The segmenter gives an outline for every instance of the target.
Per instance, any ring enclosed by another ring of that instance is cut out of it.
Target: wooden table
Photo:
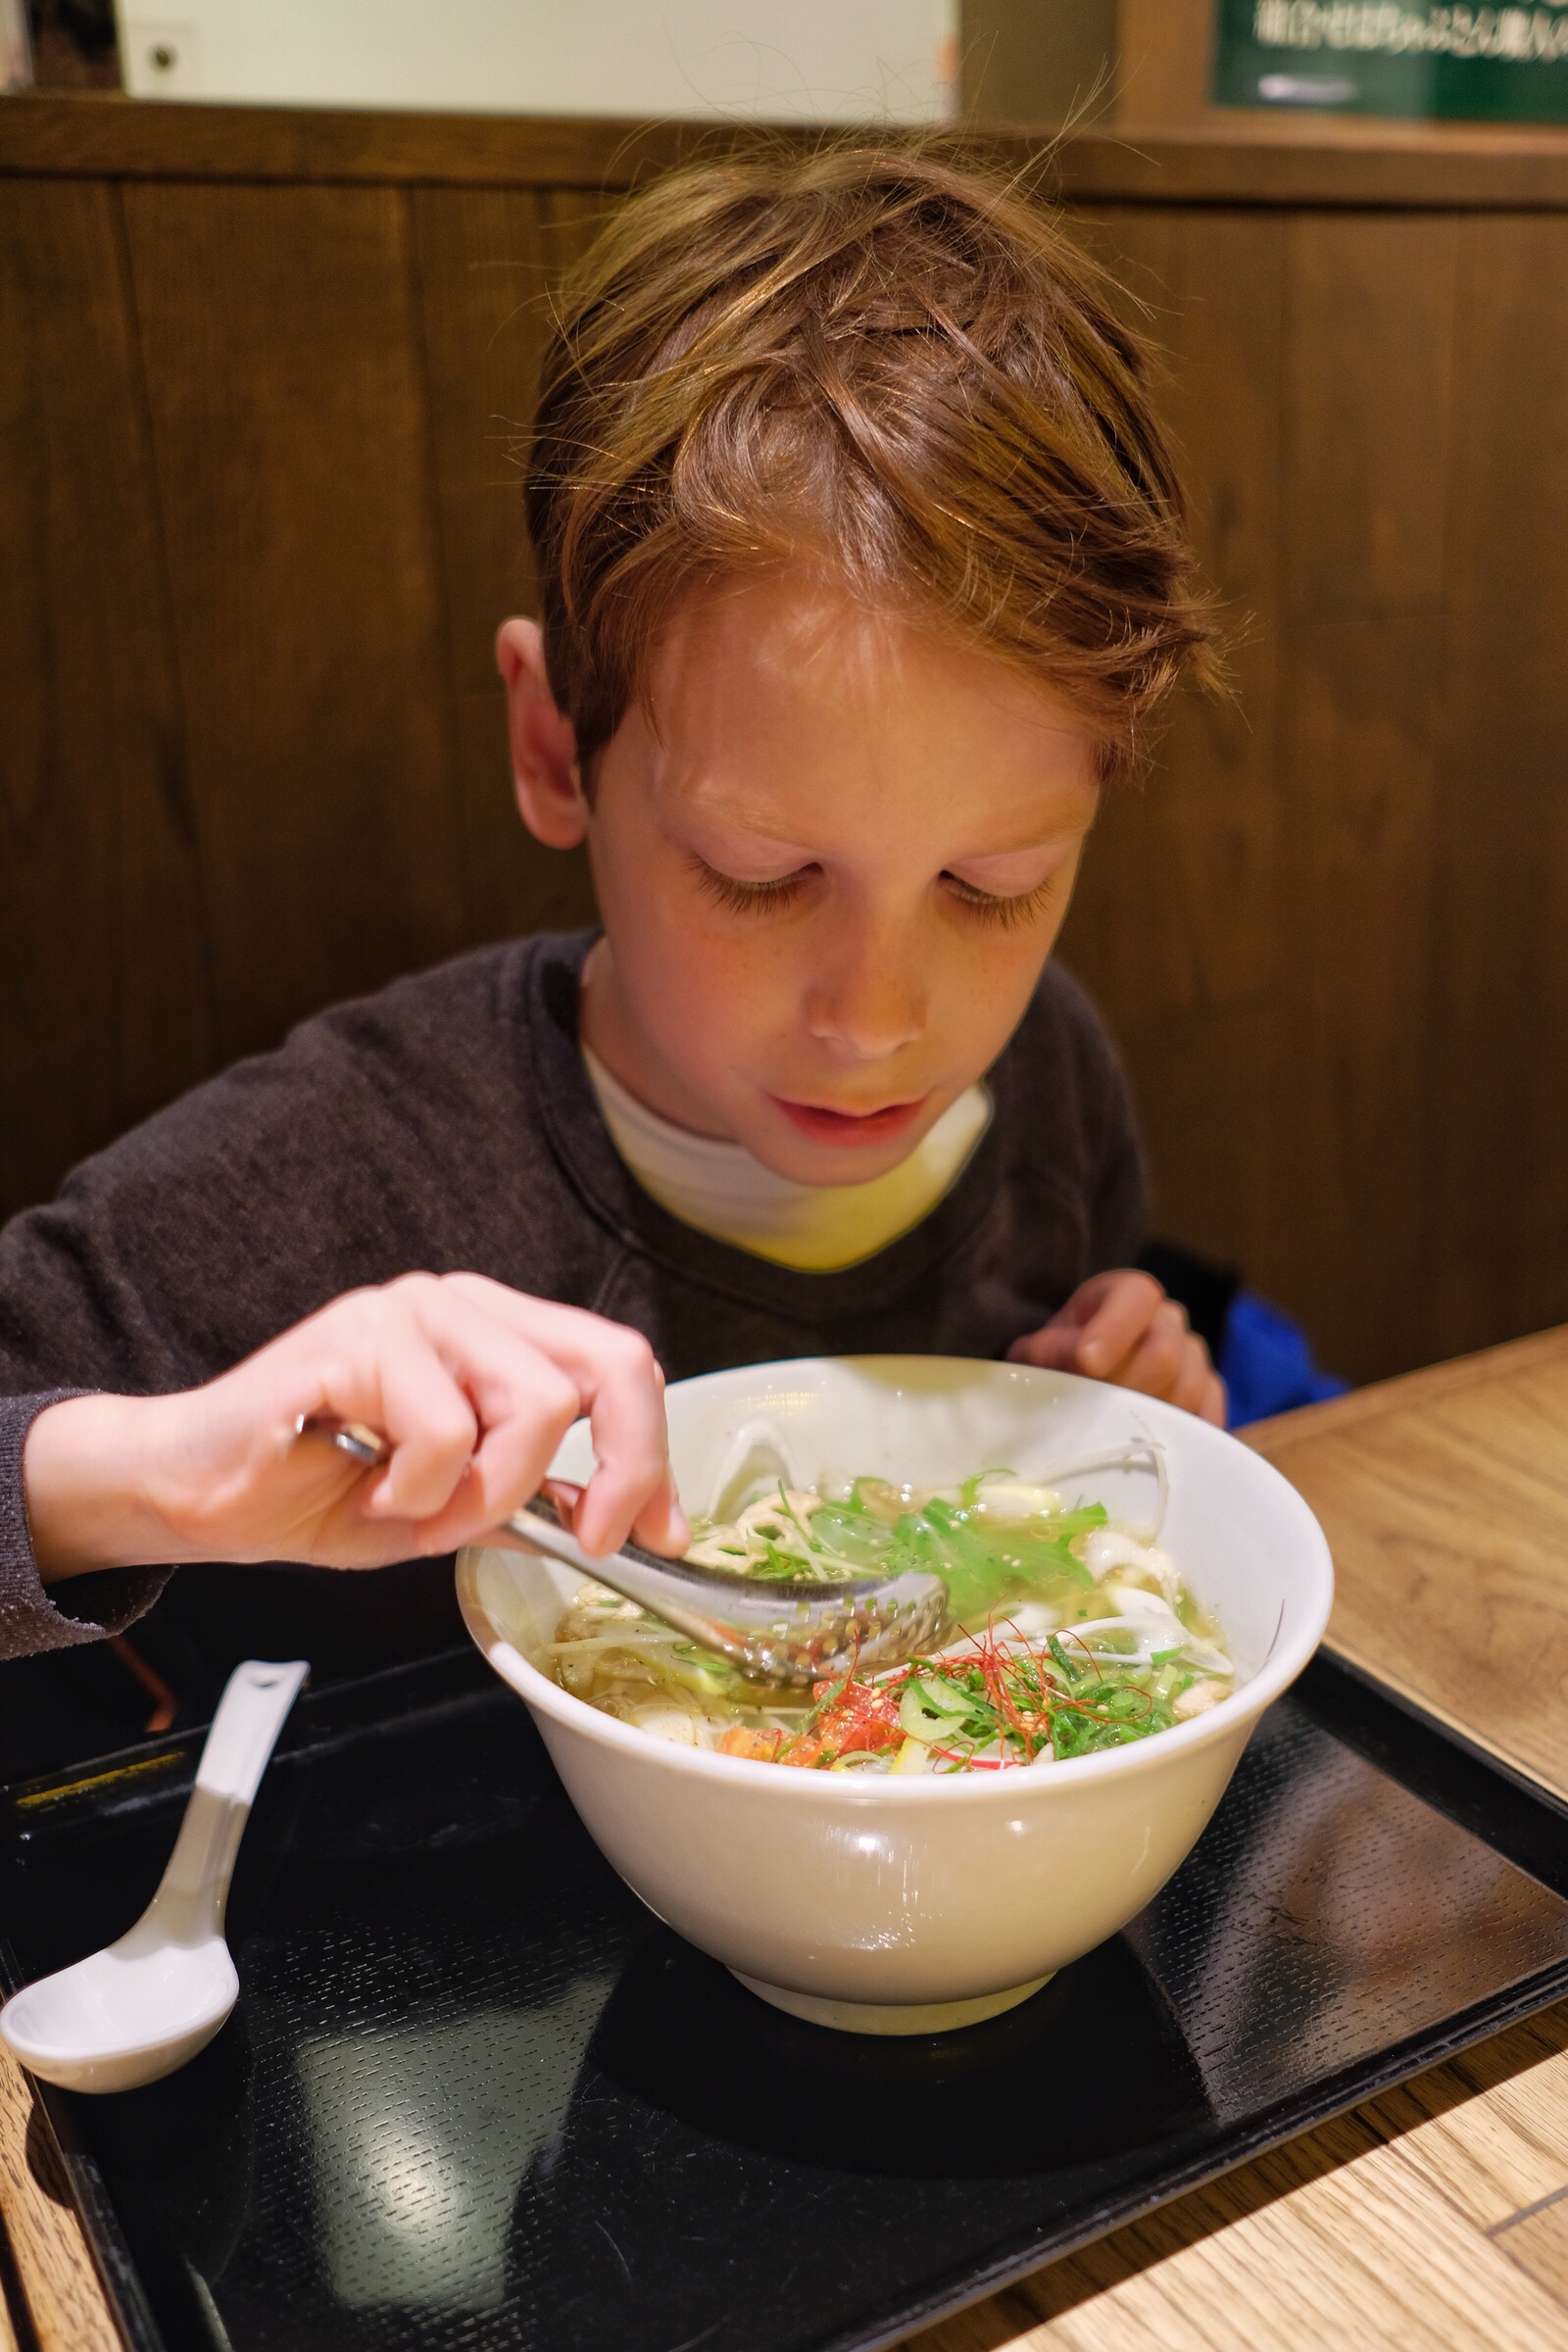
[[[1568,2002],[1066,2259],[906,2343],[904,2352],[1544,2352],[1568,2343]],[[1248,1436],[1312,1502],[1333,1544],[1340,1587],[1329,1641],[1510,1763],[1568,1796],[1568,1328],[1388,1383],[1258,1427]],[[120,2339],[24,2078],[0,2065],[0,2200],[11,2255],[0,2271],[0,2352],[35,2339],[39,2352],[117,2352]],[[22,2328],[7,2327],[3,2299],[25,2304]]]

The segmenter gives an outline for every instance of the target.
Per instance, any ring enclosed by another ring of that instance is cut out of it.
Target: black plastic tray
[[[240,1854],[228,1921],[244,1992],[235,2018],[201,2059],[163,2084],[113,2099],[49,2098],[96,2251],[135,2352],[849,2352],[886,2343],[1568,1991],[1568,1811],[1325,1658],[1265,1718],[1216,1817],[1183,1871],[1136,1923],[1004,2019],[927,2041],[856,2040],[770,2010],[656,1921],[620,1885],[578,1825],[522,1707],[468,1651],[304,1697],[287,1729]],[[0,1968],[12,1985],[122,1932],[153,1889],[172,1840],[199,1743],[184,1740],[2,1793]]]

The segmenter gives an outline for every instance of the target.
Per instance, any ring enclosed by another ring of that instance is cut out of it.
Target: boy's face
[[[1093,736],[1058,700],[996,661],[901,620],[868,613],[809,575],[720,587],[679,611],[655,660],[649,716],[634,705],[601,757],[592,810],[581,796],[568,729],[550,702],[534,624],[506,623],[498,652],[509,686],[519,804],[532,830],[556,847],[586,838],[606,932],[584,975],[583,1035],[613,1074],[649,1106],[694,1132],[736,1140],[776,1173],[823,1186],[865,1182],[900,1163],[946,1109],[996,1058],[1022,1014],[1064,915],[1097,798]]]

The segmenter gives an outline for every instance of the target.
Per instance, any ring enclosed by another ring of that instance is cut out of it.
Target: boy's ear
[[[585,837],[589,809],[582,792],[573,726],[557,705],[547,674],[541,628],[534,620],[515,616],[502,623],[496,642],[496,660],[507,690],[511,752],[515,795],[523,822],[544,845],[563,850],[576,847]]]

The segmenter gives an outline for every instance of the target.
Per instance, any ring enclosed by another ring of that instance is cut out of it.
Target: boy
[[[1003,184],[926,157],[841,148],[807,160],[726,161],[671,176],[620,210],[565,292],[543,382],[528,499],[544,616],[500,631],[519,808],[541,842],[589,847],[605,934],[492,948],[304,1024],[279,1053],[237,1067],[122,1140],[0,1240],[0,1655],[78,1643],[129,1623],[181,1561],[365,1567],[435,1559],[486,1532],[532,1494],[566,1424],[589,1411],[602,1464],[577,1514],[583,1543],[680,1548],[687,1532],[664,1461],[662,1377],[795,1353],[922,1348],[1073,1367],[1223,1417],[1223,1394],[1179,1310],[1127,1263],[1143,1237],[1144,1194],[1132,1119],[1109,1049],[1078,991],[1047,962],[1097,805],[1180,672],[1207,659],[1173,468],[1145,393],[1143,357],[1048,218]],[[249,1583],[212,1567],[173,1593],[199,1656],[300,1646],[302,1571]],[[362,1473],[305,1425],[335,1414],[387,1432],[387,1466]]]

